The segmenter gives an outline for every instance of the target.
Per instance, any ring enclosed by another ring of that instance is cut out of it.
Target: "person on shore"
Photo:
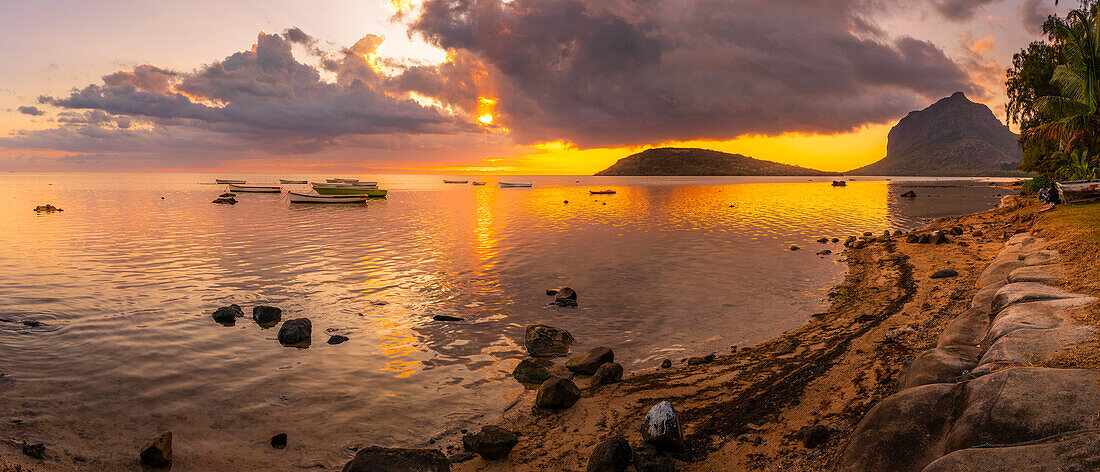
[[[1045,200],[1048,204],[1054,205],[1062,203],[1060,199],[1059,194],[1056,183],[1052,182],[1049,189],[1048,188],[1047,193]]]
[[[1046,201],[1048,197],[1048,188],[1044,186],[1045,187],[1041,187],[1037,194],[1038,197],[1041,202],[1046,202]]]

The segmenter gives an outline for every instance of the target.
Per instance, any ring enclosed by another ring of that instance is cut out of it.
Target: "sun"
[[[478,120],[481,123],[487,125],[491,124],[493,121],[493,116],[489,114],[486,114],[479,117]]]

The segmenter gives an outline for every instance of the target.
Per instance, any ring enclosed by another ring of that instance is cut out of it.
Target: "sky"
[[[1050,0],[535,0],[216,1],[166,2],[152,1],[0,0],[0,147],[0,171],[212,171],[292,173],[357,172],[417,172],[515,174],[591,174],[632,153],[658,146],[701,147],[830,171],[847,171],[883,158],[890,127],[907,114],[961,90],[1005,121],[1004,73],[1014,53],[1042,36],[1038,28],[1049,13],[1063,13],[1077,4]]]

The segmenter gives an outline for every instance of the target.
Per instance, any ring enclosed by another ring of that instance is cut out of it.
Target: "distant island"
[[[1017,143],[1017,135],[998,120],[987,106],[970,101],[963,92],[958,92],[940,100],[923,110],[911,112],[892,128],[888,136],[887,153],[885,158],[870,165],[846,172],[852,175],[958,176],[986,176],[1025,175],[1016,169],[1022,159],[1022,152]]]
[[[653,148],[623,158],[608,168],[595,174],[599,176],[833,176],[839,174],[752,158],[743,155],[696,148]]]

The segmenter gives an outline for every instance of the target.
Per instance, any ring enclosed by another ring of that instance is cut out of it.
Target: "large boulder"
[[[982,349],[975,346],[951,346],[924,351],[917,355],[909,366],[899,379],[899,391],[922,385],[938,383],[953,383],[965,372],[971,370],[977,366]]]
[[[244,316],[243,310],[236,304],[229,305],[218,308],[212,315],[213,318],[216,322],[229,325],[235,324],[236,318],[240,318]]]
[[[632,451],[628,441],[624,438],[620,436],[607,437],[599,443],[591,454],[587,464],[586,472],[625,472],[633,459]]]
[[[1060,261],[1061,258],[1059,252],[1052,250],[1039,250],[1027,255],[1023,259],[1023,263],[1027,266],[1034,266],[1054,263]]]
[[[660,450],[664,450],[677,452],[683,450],[683,441],[681,427],[673,405],[667,401],[662,401],[651,407],[645,416],[641,430],[643,439]]]
[[[600,366],[592,377],[590,384],[591,387],[597,387],[621,382],[624,370],[622,366],[618,363],[610,362]]]
[[[991,309],[994,314],[1013,304],[1033,301],[1078,298],[1085,296],[1063,291],[1059,289],[1038,283],[1026,282],[1008,284],[1000,288],[996,293],[993,299]]]
[[[539,385],[552,378],[558,378],[573,379],[575,374],[564,367],[546,359],[534,358],[526,358],[519,363],[513,371],[512,376],[521,383]]]
[[[518,442],[518,438],[516,434],[510,431],[495,425],[487,425],[482,428],[480,432],[476,433],[471,433],[464,435],[462,441],[465,449],[476,453],[481,456],[484,460],[497,460],[506,457]]]
[[[837,472],[919,472],[923,467],[943,454],[942,444],[945,436],[950,429],[952,416],[959,390],[955,384],[940,384],[925,385],[901,391],[880,402],[868,411],[851,435],[848,444],[842,452],[836,468]]]
[[[957,451],[940,458],[924,468],[922,472],[993,472],[1016,471],[1100,471],[1100,432],[1094,430],[1085,432],[1055,437],[1039,442],[1015,446],[971,448]]]
[[[450,464],[446,457],[439,450],[423,449],[412,449],[369,447],[359,451],[354,458],[343,467],[342,472],[450,472]]]
[[[567,355],[574,340],[573,336],[566,330],[539,324],[527,326],[525,333],[525,346],[529,354],[534,357],[558,357]]]
[[[1013,331],[996,339],[982,356],[979,365],[972,370],[974,376],[983,375],[1008,367],[1041,364],[1070,349],[1074,346],[1092,337],[1096,331],[1096,327],[1085,325],[1069,325],[1056,328],[1042,329],[1022,329]]]
[[[946,325],[938,340],[937,347],[964,346],[978,346],[984,338],[990,323],[988,309],[971,308],[961,314]]]
[[[1023,282],[1050,283],[1057,283],[1063,279],[1063,271],[1058,265],[1038,265],[1036,266],[1026,266],[1016,269],[1009,273],[1007,279],[1008,283]]]
[[[140,456],[140,460],[141,464],[158,468],[165,468],[170,467],[172,460],[172,433],[168,431],[151,440],[141,449]]]
[[[312,328],[311,321],[307,318],[301,318],[288,320],[284,322],[279,331],[278,338],[281,344],[290,346],[307,345],[311,343],[311,338]]]
[[[1000,338],[1008,334],[1021,329],[1046,329],[1055,328],[1071,324],[1077,324],[1073,317],[1072,309],[1088,305],[1096,300],[1090,297],[1049,300],[1020,303],[1007,307],[998,314],[991,323],[982,344],[988,346]]]
[[[264,327],[271,327],[278,323],[281,319],[282,310],[280,308],[269,306],[255,306],[253,309],[252,317],[256,323]]]
[[[569,370],[581,375],[593,375],[601,365],[614,361],[614,353],[609,347],[595,347],[568,360],[566,366]]]
[[[571,380],[560,378],[551,378],[540,385],[536,393],[535,406],[539,408],[550,409],[562,409],[569,408],[579,400],[581,396],[581,392]]]

